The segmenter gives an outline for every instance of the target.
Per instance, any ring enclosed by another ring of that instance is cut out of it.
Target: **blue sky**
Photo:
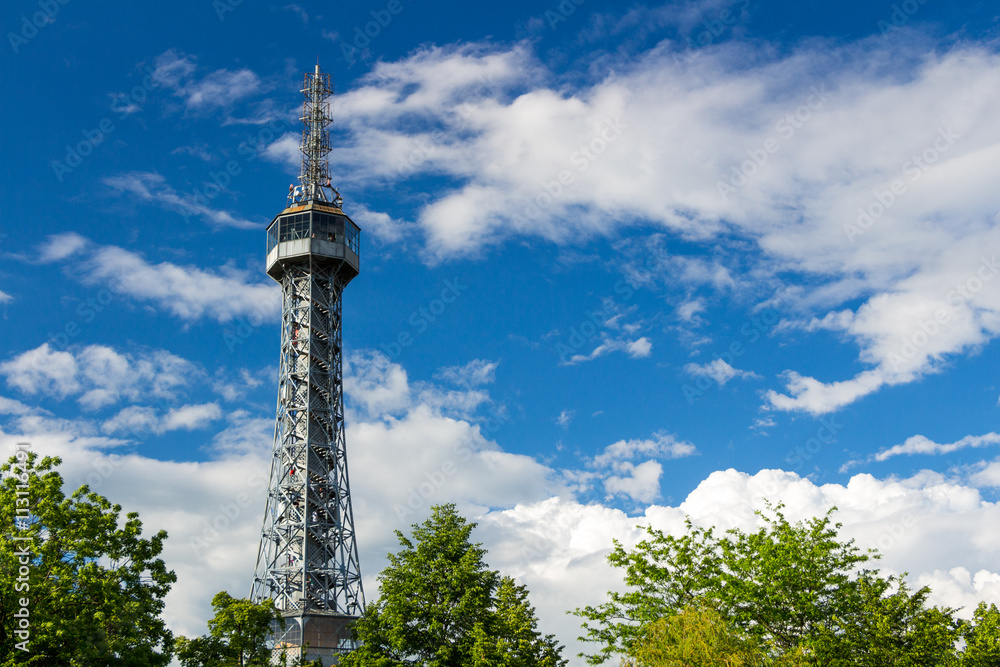
[[[166,557],[181,577],[166,612],[176,632],[201,633],[211,597],[206,578],[239,594],[252,577],[274,407],[278,337],[277,287],[263,272],[265,231],[297,173],[301,73],[319,61],[335,80],[332,173],[362,234],[362,270],[344,300],[349,453],[365,583],[371,598],[394,531],[421,519],[431,503],[453,501],[478,520],[493,563],[527,582],[545,623],[576,651],[574,621],[561,611],[596,601],[618,578],[602,563],[611,539],[634,540],[639,520],[675,529],[685,512],[708,524],[751,526],[764,496],[785,501],[804,517],[836,504],[849,534],[886,552],[886,566],[934,587],[942,604],[999,598],[997,520],[1000,305],[999,165],[1000,18],[991,2],[779,3],[738,2],[429,4],[408,0],[342,6],[218,1],[157,5],[16,0],[0,12],[4,173],[0,228],[0,312],[6,333],[0,353],[0,439],[63,456],[71,483],[86,481],[172,535]]]

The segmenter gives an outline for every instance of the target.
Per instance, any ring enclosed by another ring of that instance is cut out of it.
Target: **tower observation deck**
[[[343,290],[359,272],[360,230],[341,209],[343,199],[330,183],[327,157],[330,151],[330,78],[317,67],[304,75],[300,185],[290,187],[286,206],[267,227],[267,274],[281,285],[282,309],[277,408],[268,494],[251,596],[254,601],[271,598],[287,623],[284,630],[274,627],[274,650],[291,658],[322,659],[325,665],[335,664],[341,654],[354,648],[351,625],[365,608],[350,492],[344,425],[341,331]]]

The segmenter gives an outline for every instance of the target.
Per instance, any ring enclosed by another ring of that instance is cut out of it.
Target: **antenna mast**
[[[302,91],[304,98],[302,117],[303,128],[300,146],[302,156],[299,180],[301,184],[302,202],[316,201],[323,202],[329,201],[324,188],[329,188],[333,193],[333,203],[338,207],[343,203],[338,191],[332,188],[329,173],[328,156],[332,149],[330,139],[329,126],[332,122],[328,99],[332,94],[329,74],[322,73],[318,63],[313,73],[305,73]]]

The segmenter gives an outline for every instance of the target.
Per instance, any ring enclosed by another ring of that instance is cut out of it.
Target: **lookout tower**
[[[351,625],[365,608],[350,491],[344,423],[342,363],[342,293],[349,282],[359,274],[360,230],[342,210],[343,198],[331,185],[328,172],[331,78],[317,67],[304,75],[300,184],[290,187],[285,207],[267,227],[267,274],[282,286],[281,338],[277,406],[268,494],[251,596],[254,601],[272,598],[286,621],[286,630],[274,629],[274,650],[291,658],[322,659],[325,665],[335,664],[343,653],[354,648]]]

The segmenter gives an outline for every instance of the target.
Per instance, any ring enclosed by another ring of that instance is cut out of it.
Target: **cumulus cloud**
[[[793,521],[821,515],[835,505],[839,508],[833,517],[844,524],[841,536],[856,539],[858,547],[879,549],[884,556],[877,566],[893,573],[909,572],[910,583],[932,585],[931,604],[965,606],[958,614],[969,618],[977,601],[1000,602],[996,561],[1000,545],[990,527],[1000,516],[1000,505],[984,500],[976,490],[929,476],[907,480],[880,480],[868,475],[857,475],[845,484],[818,485],[793,473],[767,469],[752,474],[729,470],[713,472],[677,506],[649,505],[637,516],[598,504],[584,505],[573,499],[555,498],[481,515],[480,520],[491,564],[528,585],[544,625],[570,647],[569,654],[592,647],[572,640],[580,634],[579,619],[565,614],[566,610],[603,600],[607,590],[623,591],[622,571],[612,570],[605,560],[613,538],[630,548],[643,537],[642,528],[648,524],[674,535],[683,534],[685,516],[690,516],[696,525],[754,530],[761,524],[755,510],[766,511],[765,501],[785,504],[784,514]],[[578,591],[578,581],[590,582],[585,591]]]
[[[622,476],[618,475],[611,475],[604,480],[604,488],[610,499],[617,495],[624,495],[637,502],[652,502],[660,496],[660,487],[659,480],[662,473],[662,465],[656,461],[650,460],[638,465],[626,462],[616,465],[616,470],[626,474]]]
[[[364,376],[352,378],[347,403],[374,408],[390,406],[393,412],[370,414],[357,410],[349,416],[347,435],[354,507],[367,598],[378,597],[376,575],[386,565],[385,554],[397,547],[393,531],[422,520],[434,503],[457,502],[462,513],[481,524],[475,536],[488,548],[487,562],[529,586],[545,632],[554,632],[573,655],[584,648],[578,641],[579,621],[564,611],[603,600],[605,590],[621,590],[621,575],[605,562],[614,538],[631,548],[646,524],[680,535],[687,514],[699,525],[753,530],[766,501],[783,503],[791,521],[820,515],[836,504],[844,536],[884,552],[880,566],[894,572],[909,572],[911,581],[933,586],[932,603],[967,605],[961,614],[968,615],[975,600],[1000,602],[996,566],[1000,541],[992,527],[1000,520],[1000,505],[982,497],[977,489],[930,473],[903,480],[856,475],[845,484],[818,485],[793,473],[766,469],[753,475],[729,469],[710,474],[677,506],[648,504],[656,500],[663,459],[694,454],[694,446],[661,432],[648,439],[620,441],[604,449],[599,463],[613,474],[606,492],[644,505],[637,516],[597,503],[582,504],[564,482],[573,475],[546,466],[533,457],[506,452],[492,439],[506,426],[502,417],[456,419],[419,399],[434,387],[410,388],[405,369],[371,352],[350,365]],[[269,469],[273,416],[234,412],[221,432],[205,436],[208,460],[199,462],[162,461],[116,451],[117,441],[88,434],[85,423],[33,419],[34,407],[10,400],[0,402],[0,410],[16,420],[0,427],[0,450],[29,437],[36,452],[61,456],[69,488],[85,483],[127,509],[139,512],[147,531],[168,530],[164,559],[179,574],[163,614],[174,633],[202,634],[213,594],[218,588],[244,595],[254,566]]]
[[[660,496],[659,480],[663,470],[662,465],[655,459],[674,459],[693,455],[697,453],[695,446],[688,442],[679,440],[669,433],[661,431],[656,433],[649,439],[620,440],[606,447],[602,454],[595,457],[591,462],[591,466],[600,470],[604,477],[603,486],[609,500],[616,496],[626,496],[637,502],[652,502]],[[648,458],[643,463],[632,463],[636,458]]]
[[[761,376],[753,372],[740,370],[733,367],[722,359],[716,359],[711,362],[699,365],[694,363],[689,363],[684,366],[684,370],[689,374],[693,376],[702,376],[710,378],[716,382],[721,386],[726,384],[730,380],[735,378],[748,379],[759,379]]]
[[[0,375],[5,376],[8,385],[30,396],[46,394],[62,399],[73,395],[85,409],[92,410],[114,404],[124,399],[136,401],[148,398],[175,399],[178,390],[202,373],[195,365],[188,361],[162,350],[136,354],[122,354],[107,346],[93,345],[65,350],[56,350],[47,343],[0,363]]]

